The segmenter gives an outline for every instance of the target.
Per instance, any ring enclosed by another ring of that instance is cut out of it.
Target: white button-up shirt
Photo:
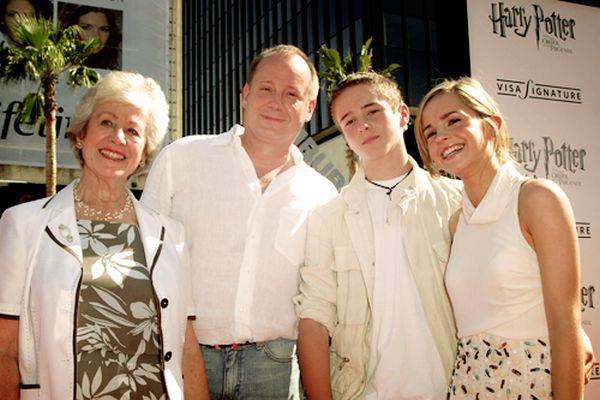
[[[217,136],[192,136],[181,139],[166,147],[157,158],[147,179],[142,201],[182,222],[185,226],[189,245],[196,311],[195,331],[199,341],[204,344],[226,344],[268,340],[279,338],[295,339],[297,335],[297,322],[292,301],[298,287],[298,269],[304,254],[307,214],[314,207],[324,203],[337,194],[332,183],[304,163],[298,149],[293,147],[294,166],[275,177],[263,194],[252,162],[241,144],[240,136],[245,130],[237,125],[228,132]]]

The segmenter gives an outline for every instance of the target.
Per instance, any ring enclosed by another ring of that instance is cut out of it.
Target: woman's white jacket
[[[67,399],[75,397],[75,313],[82,270],[82,252],[74,208],[73,182],[54,196],[9,208],[4,213],[0,221],[0,314],[19,317],[19,365],[21,384],[21,399]],[[187,319],[193,312],[187,251],[184,239],[184,230],[180,224],[133,200],[148,266],[151,270],[153,288],[159,307],[159,327],[162,340],[162,360],[169,399],[183,399],[182,358]]]

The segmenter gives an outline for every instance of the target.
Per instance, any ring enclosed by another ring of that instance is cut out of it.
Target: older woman
[[[207,396],[202,357],[188,317],[192,312],[187,259],[183,229],[179,224],[137,202],[126,188],[127,179],[150,161],[157,152],[166,132],[168,121],[168,107],[163,93],[155,81],[137,74],[114,71],[88,91],[77,108],[70,127],[69,135],[82,168],[82,176],[52,197],[7,209],[0,220],[0,333],[0,399],[16,397],[19,385],[21,398],[61,399],[74,398],[96,398],[181,399],[185,384],[186,398]]]

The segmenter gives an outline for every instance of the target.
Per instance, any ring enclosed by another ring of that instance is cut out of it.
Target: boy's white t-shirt
[[[417,288],[412,275],[403,243],[402,220],[401,209],[392,203],[385,190],[365,180],[367,196],[374,232],[374,243],[375,265],[373,296],[373,322],[369,379],[365,392],[365,400],[418,399],[438,400],[446,398],[447,386],[443,365],[426,319]],[[375,183],[390,187],[403,179],[405,176]]]

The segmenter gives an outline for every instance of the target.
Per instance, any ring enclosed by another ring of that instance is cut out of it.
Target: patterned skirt
[[[552,397],[551,383],[551,369],[550,348],[548,338],[536,338],[524,340],[508,339],[487,334],[480,334],[459,339],[458,350],[448,397],[450,399],[492,399],[537,400],[548,399]]]

